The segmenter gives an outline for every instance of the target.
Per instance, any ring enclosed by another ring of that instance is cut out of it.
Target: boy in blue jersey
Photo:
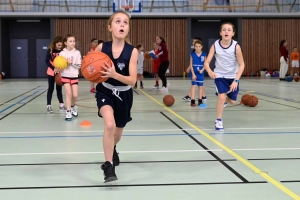
[[[204,85],[203,87],[204,79],[204,70],[205,70],[204,66],[204,62],[206,57],[206,53],[204,52],[202,52],[203,45],[201,41],[195,41],[194,44],[195,51],[192,52],[190,56],[190,66],[193,66],[191,67],[192,79],[191,102],[191,106],[196,106],[195,99],[195,90],[197,85],[198,87],[198,105],[201,105],[202,103],[203,91]]]

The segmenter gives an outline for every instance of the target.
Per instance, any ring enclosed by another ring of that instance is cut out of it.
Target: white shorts
[[[292,67],[297,67],[298,69],[299,65],[299,61],[297,60],[292,60]]]
[[[138,68],[137,74],[143,74],[143,68]]]

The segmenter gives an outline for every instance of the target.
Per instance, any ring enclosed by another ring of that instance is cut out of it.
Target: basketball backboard
[[[117,11],[118,10],[123,10],[127,12],[141,12],[142,8],[141,0],[114,0],[113,3],[113,12]]]

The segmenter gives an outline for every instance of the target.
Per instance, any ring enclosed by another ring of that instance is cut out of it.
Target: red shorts
[[[65,84],[69,83],[71,85],[78,84],[78,78],[74,78],[62,77],[61,80],[63,84]]]

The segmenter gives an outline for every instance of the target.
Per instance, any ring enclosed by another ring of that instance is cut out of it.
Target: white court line
[[[31,133],[99,133],[104,131],[102,130],[97,130],[93,131],[34,131],[18,132],[0,132],[0,134],[14,134]],[[123,132],[147,132],[156,131],[163,132],[174,131],[191,130],[195,130],[193,129],[180,129],[176,128],[178,129],[158,129],[142,130],[123,130]]]
[[[47,152],[49,153],[44,152],[42,153],[6,153],[0,154],[0,156],[21,156],[40,155],[77,155],[96,154],[102,154],[105,152]],[[120,153],[125,154],[144,153],[181,153],[200,152],[205,152],[209,151],[216,152],[224,152],[224,150],[222,149],[211,149],[209,150],[168,150],[148,151],[120,151]],[[259,148],[257,149],[231,149],[234,151],[274,151],[293,150],[300,150],[300,148]]]
[[[102,154],[105,152],[51,152],[47,153],[10,153],[0,154],[0,156],[14,156],[31,155],[76,155],[95,154]],[[217,151],[225,151],[222,149],[213,149],[209,150],[170,150],[152,151],[121,151],[119,152],[123,154],[142,153],[181,153],[198,152]]]
[[[231,149],[234,151],[274,151],[289,150],[300,150],[300,148],[258,148],[256,149]]]
[[[34,134],[38,133],[42,134],[53,133],[102,133],[103,131],[104,130],[85,131],[77,131],[73,130],[75,131],[29,131],[11,132],[0,132],[0,134],[25,134],[29,133]],[[250,128],[226,128],[226,130],[267,130],[290,129],[300,129],[300,127],[283,127],[257,128],[259,127],[255,128],[248,127]],[[195,129],[186,129],[182,128],[184,129],[163,129],[137,130],[123,130],[123,132],[150,132],[154,131],[159,132],[178,131],[186,130],[187,131],[192,131]],[[201,130],[208,131],[216,131],[213,129],[203,129]],[[200,133],[199,136],[201,136]],[[222,134],[221,132],[220,134]],[[226,135],[226,132],[225,133]]]

